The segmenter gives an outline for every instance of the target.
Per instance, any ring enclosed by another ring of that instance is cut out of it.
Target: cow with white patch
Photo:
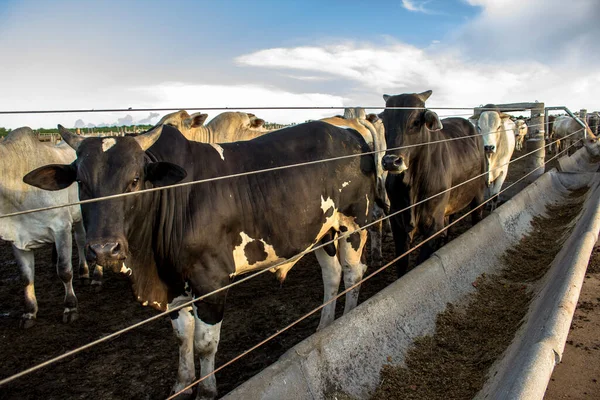
[[[398,213],[391,218],[397,257],[409,249],[415,235],[420,232],[425,238],[436,234],[447,224],[450,216],[468,207],[477,208],[483,201],[485,184],[483,178],[471,179],[484,173],[483,141],[475,132],[474,126],[464,118],[451,117],[441,120],[435,112],[425,108],[425,102],[433,92],[429,92],[395,95],[384,95],[386,109],[380,114],[385,126],[386,143],[388,149],[383,159],[383,166],[388,172],[386,187],[390,202],[390,213]],[[419,263],[428,258],[446,238],[447,230],[422,246],[419,256]],[[400,277],[408,271],[408,257],[404,256],[397,262],[397,272]],[[481,219],[482,211],[479,207],[473,214],[473,224]]]
[[[323,121],[342,128],[351,129],[355,130],[362,135],[372,151],[377,151],[374,155],[376,160],[377,176],[377,194],[379,198],[384,199],[386,205],[385,209],[381,208],[377,203],[373,203],[373,214],[375,220],[379,220],[385,216],[385,212],[389,209],[387,195],[385,189],[385,180],[387,176],[387,172],[382,168],[381,161],[386,151],[385,140],[385,131],[382,120],[375,114],[366,114],[363,108],[355,107],[357,108],[346,108],[344,112],[344,116],[338,116],[321,119]],[[372,266],[377,267],[383,265],[382,246],[382,239],[384,222],[380,221],[368,230],[371,234],[371,246]],[[387,227],[389,224],[388,220],[385,220]]]
[[[0,238],[11,243],[23,280],[25,295],[25,311],[22,317],[21,325],[27,329],[35,323],[38,311],[34,282],[35,269],[34,250],[52,242],[55,246],[54,255],[58,274],[65,288],[63,322],[70,322],[78,318],[78,306],[72,283],[73,272],[72,265],[72,228],[75,227],[75,238],[79,251],[79,276],[85,279],[89,278],[89,270],[84,253],[85,235],[79,206],[74,206],[4,218],[0,220]],[[36,134],[28,126],[11,131],[0,144],[0,215],[78,201],[77,185],[66,185],[62,191],[48,192],[23,184],[23,176],[31,170],[44,165],[70,163],[75,160],[75,153],[72,148],[65,144],[53,145],[39,141]]]
[[[77,152],[77,159],[73,164],[44,166],[23,177],[26,183],[49,190],[59,190],[77,181],[82,199],[134,192],[148,188],[342,156],[357,155],[350,158],[179,187],[81,205],[87,233],[87,255],[89,260],[118,269],[125,263],[138,301],[160,310],[166,310],[225,286],[236,276],[247,272],[271,268],[282,281],[296,261],[290,258],[342,233],[354,231],[371,220],[371,205],[375,200],[375,163],[367,145],[358,133],[317,121],[279,130],[249,141],[221,144],[223,151],[218,151],[211,145],[187,140],[179,131],[169,126],[158,126],[146,133],[133,137],[118,137],[109,149],[105,139],[78,137],[61,128],[61,135]],[[178,378],[172,390],[178,391],[191,383],[195,377],[194,350],[200,356],[201,374],[206,375],[213,371],[227,291],[222,291],[195,303],[191,314],[189,307],[172,313],[172,324],[180,344]],[[337,294],[342,272],[346,288],[360,281],[366,269],[362,256],[367,234],[362,230],[315,251],[322,269],[326,302]],[[214,398],[217,394],[215,377],[211,376],[198,385],[198,398]],[[323,328],[334,320],[335,301],[323,309],[319,328]],[[346,294],[345,313],[355,307],[358,299],[358,287]]]
[[[488,198],[498,195],[508,172],[509,163],[515,148],[515,132],[518,130],[516,124],[511,120],[511,116],[502,112],[494,104],[489,104],[484,107],[485,111],[475,115],[478,121],[477,126],[478,133],[482,135],[487,169],[486,181]],[[499,199],[495,198],[491,203],[491,209],[495,208]]]
[[[515,150],[520,151],[524,150],[523,149],[523,144],[526,136],[528,132],[528,127],[524,119],[517,119],[515,122],[516,127],[515,136]]]
[[[268,131],[264,126],[265,121],[250,113],[240,112],[224,112],[218,115],[210,121],[207,125],[203,125],[209,115],[202,113],[196,113],[189,115],[186,111],[182,110],[177,112],[165,115],[156,125],[169,125],[178,129],[188,140],[206,143],[225,143],[252,139],[262,135]]]

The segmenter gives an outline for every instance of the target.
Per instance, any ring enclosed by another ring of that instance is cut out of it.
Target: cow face
[[[161,125],[146,133],[135,137],[83,138],[73,134],[59,126],[61,136],[77,153],[77,158],[71,165],[52,165],[39,168],[24,176],[24,182],[46,190],[58,190],[67,187],[75,181],[78,182],[80,199],[85,200],[137,191],[147,188],[164,186],[178,182],[186,176],[185,170],[173,164],[164,162],[151,162],[145,152],[158,138],[162,130]],[[136,218],[139,220],[148,217],[143,215],[147,202],[152,201],[152,195],[135,195],[84,204],[81,207],[87,237],[86,254],[88,261],[119,269],[129,253],[127,237],[135,233]]]
[[[497,143],[499,134],[503,131],[503,125],[502,120],[498,112],[494,111],[485,111],[480,114],[477,126],[478,133],[482,135],[485,154],[488,157],[497,152],[498,143]]]
[[[423,109],[392,109],[386,108],[380,115],[385,128],[386,143],[388,150],[382,160],[383,168],[391,173],[401,173],[409,168],[411,155],[415,152],[416,147],[409,147],[401,149],[396,148],[421,144],[429,141],[429,132],[439,130],[443,128],[441,121],[434,111]],[[383,95],[387,107],[410,108],[425,108],[425,102],[433,92],[431,90],[418,94],[404,94],[393,96]]]

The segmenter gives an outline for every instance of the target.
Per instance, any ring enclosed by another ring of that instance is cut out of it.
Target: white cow
[[[517,119],[515,122],[516,126],[515,137],[516,144],[515,145],[515,149],[518,151],[522,151],[525,138],[528,132],[528,127],[524,119]]]
[[[254,114],[242,112],[225,112],[218,115],[210,121],[207,125],[203,125],[208,115],[201,113],[196,113],[189,115],[186,111],[182,110],[177,112],[165,115],[156,125],[170,125],[175,127],[189,140],[207,143],[220,143],[233,142],[243,140],[249,140],[268,132],[264,127],[264,120],[256,117]]]
[[[478,118],[477,127],[478,132],[482,135],[483,140],[485,157],[487,162],[487,174],[486,178],[487,192],[487,198],[497,195],[500,191],[503,183],[506,178],[508,170],[508,164],[511,158],[515,148],[515,140],[516,124],[512,121],[508,115],[498,111],[485,111],[480,114]],[[490,203],[493,210],[496,206],[499,199],[497,198]],[[486,105],[484,109],[491,109],[496,108],[492,105]]]
[[[68,207],[0,219],[0,238],[10,242],[22,275],[25,293],[25,311],[22,317],[22,326],[28,328],[34,324],[38,310],[34,287],[34,250],[48,243],[54,243],[57,257],[57,272],[65,288],[63,322],[73,322],[78,316],[77,299],[74,293],[72,283],[73,272],[72,265],[72,228],[75,227],[75,238],[79,252],[79,274],[81,278],[89,278],[89,271],[84,252],[85,234],[79,206]],[[78,201],[78,192],[77,185],[71,185],[68,189],[52,192],[38,189],[24,183],[22,178],[35,168],[50,164],[69,164],[75,160],[75,151],[66,144],[53,145],[40,142],[34,132],[28,127],[14,129],[0,144],[0,215],[37,208]]]
[[[596,156],[600,155],[600,150],[597,137],[593,134],[590,128],[586,126],[587,138],[584,138],[584,132],[582,127],[576,120],[569,116],[559,116],[554,121],[552,129],[552,134],[553,140],[560,140],[559,147],[555,146],[555,151],[562,151],[569,148],[578,141],[581,140],[588,151],[591,155]]]
[[[363,108],[357,107],[355,108],[346,108],[344,111],[344,116],[338,116],[327,118],[320,120],[337,126],[354,129],[361,134],[369,146],[373,151],[378,151],[374,154],[377,171],[377,184],[376,188],[379,198],[384,200],[387,204],[389,203],[385,187],[385,182],[388,172],[383,170],[382,161],[386,149],[385,132],[382,120],[375,114],[369,114],[368,116]],[[379,222],[369,229],[371,237],[371,248],[372,264],[375,268],[383,265],[382,248],[383,222]],[[373,214],[375,220],[381,219],[385,214],[386,210],[381,209],[377,204],[373,204]],[[389,227],[389,219],[385,225]]]

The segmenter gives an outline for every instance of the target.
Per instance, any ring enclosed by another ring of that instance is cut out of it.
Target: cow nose
[[[122,251],[123,247],[119,242],[108,242],[104,243],[95,243],[87,245],[87,260],[93,262],[107,260],[120,260],[125,259],[124,252]]]
[[[488,146],[484,146],[484,151],[487,153],[493,153],[495,150],[495,145],[486,145]]]
[[[398,170],[403,162],[403,158],[396,155],[385,155],[382,159],[382,165],[385,170],[389,171],[393,171]]]

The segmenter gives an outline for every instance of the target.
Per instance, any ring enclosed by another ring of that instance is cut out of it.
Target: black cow
[[[385,109],[381,115],[385,128],[388,149],[419,144],[453,138],[465,138],[457,140],[387,151],[382,161],[384,168],[389,172],[386,183],[392,213],[407,207],[485,172],[485,164],[483,142],[481,136],[475,136],[475,127],[464,118],[447,118],[441,121],[435,112],[425,109]],[[409,247],[416,232],[428,237],[445,226],[450,216],[462,210],[468,206],[475,207],[481,204],[484,198],[485,176],[436,197],[392,218],[391,222],[397,256],[402,255]],[[388,107],[423,108],[432,91],[427,91],[419,94],[383,95]],[[447,231],[422,246],[420,253],[419,262],[424,261],[439,247],[440,241],[446,239]],[[406,274],[408,266],[408,257],[404,257],[397,264],[398,277]],[[473,212],[473,224],[482,218],[482,210]]]
[[[87,256],[90,261],[130,273],[136,300],[163,311],[226,286],[237,275],[272,266],[335,236],[339,233],[353,230],[370,221],[376,181],[373,155],[362,156],[181,187],[82,205],[82,211],[87,234]],[[156,127],[140,136],[109,138],[81,138],[59,127],[64,140],[78,152],[74,164],[41,167],[25,176],[24,182],[44,189],[58,190],[77,180],[82,200],[166,185],[346,155],[358,155],[370,150],[358,132],[339,128],[323,122],[310,122],[271,133],[250,141],[215,145],[188,141],[177,129],[168,126]],[[226,290],[195,303],[194,308],[172,313],[172,324],[181,345],[178,378],[173,390],[178,391],[191,383],[195,377],[193,349],[200,355],[201,375],[213,372],[225,302]],[[315,252],[322,267],[326,301],[337,295],[342,269],[346,287],[360,281],[367,267],[361,260],[367,232],[361,231]],[[216,381],[213,375],[198,385],[198,398],[216,397]],[[335,301],[322,311],[320,329],[334,320]],[[358,295],[357,289],[346,295],[345,313],[356,306]],[[277,267],[276,275],[283,281],[294,261]]]

